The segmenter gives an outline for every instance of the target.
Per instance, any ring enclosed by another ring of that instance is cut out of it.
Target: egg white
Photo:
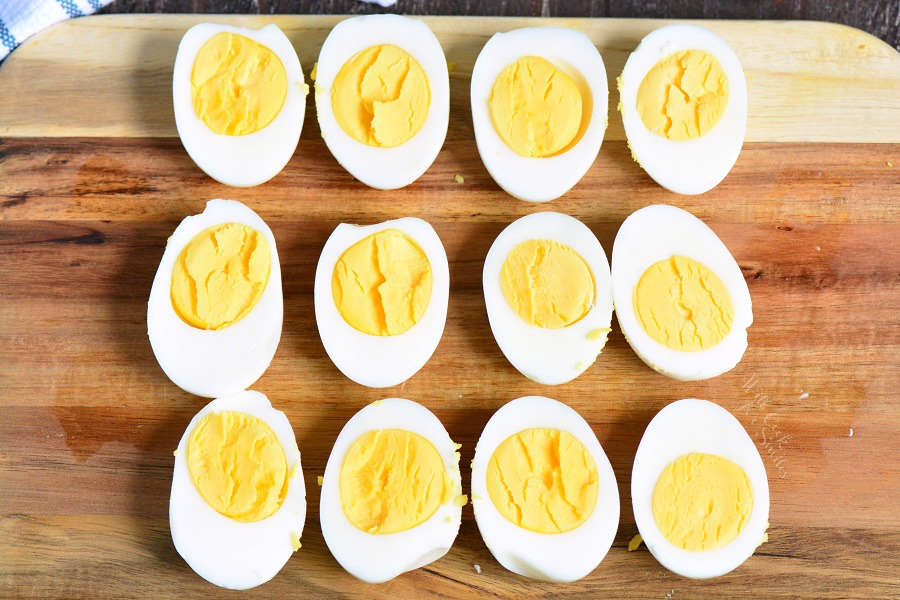
[[[542,396],[527,396],[510,401],[498,410],[487,423],[478,441],[472,466],[472,501],[476,523],[484,541],[494,557],[507,569],[523,576],[546,581],[569,582],[583,578],[596,568],[608,552],[617,531],[620,509],[617,482],[608,458],[589,424],[575,411],[563,403]],[[597,503],[589,518],[576,529],[560,534],[542,534],[519,527],[504,517],[492,502],[487,489],[486,475],[489,462],[497,447],[510,436],[528,428],[555,428],[572,434],[585,446],[595,462],[599,485]]]
[[[631,347],[646,364],[658,372],[680,380],[696,380],[710,378],[728,371],[739,363],[747,347],[747,329],[753,322],[752,305],[748,287],[739,266],[725,245],[707,225],[687,211],[669,205],[651,205],[632,213],[622,224],[615,239],[612,255],[612,287],[618,323]],[[681,255],[699,261],[715,273],[728,290],[734,309],[732,328],[722,341],[709,349],[693,352],[685,352],[672,349],[651,338],[641,325],[634,310],[633,297],[635,287],[646,269],[655,263],[675,255]]]
[[[196,25],[188,30],[180,42],[173,70],[173,99],[176,127],[183,146],[197,166],[214,179],[226,185],[245,187],[258,185],[272,178],[282,170],[296,150],[303,124],[308,90],[297,54],[289,40],[277,26],[270,24],[258,30],[207,23]],[[197,53],[210,37],[220,32],[230,32],[242,35],[270,49],[282,61],[287,77],[287,93],[281,110],[267,126],[253,133],[240,136],[232,136],[214,133],[197,115],[193,107],[191,95],[191,74]]]
[[[317,64],[315,86],[316,110],[322,137],[333,156],[352,176],[368,186],[379,189],[394,189],[404,187],[419,178],[435,160],[445,140],[449,117],[449,77],[445,56],[438,40],[426,24],[418,19],[392,14],[356,16],[342,21],[332,29],[321,48]],[[427,117],[420,130],[410,139],[401,145],[390,148],[375,147],[359,142],[344,131],[334,116],[331,99],[331,90],[335,77],[346,62],[359,52],[381,44],[395,45],[408,53],[420,64],[426,75],[431,96]]]
[[[265,395],[254,391],[245,391],[211,401],[188,424],[178,446],[175,458],[169,510],[170,530],[176,550],[197,574],[217,586],[239,590],[251,588],[266,582],[277,574],[293,553],[292,534],[301,537],[306,513],[305,488],[298,446],[291,426],[284,413],[273,408]],[[222,411],[236,411],[250,414],[266,422],[276,435],[284,451],[289,470],[288,491],[280,508],[264,520],[253,522],[240,522],[222,515],[205,502],[192,481],[187,463],[187,449],[189,437],[197,423],[208,414]]]
[[[674,192],[682,194],[699,194],[710,190],[723,180],[737,160],[745,137],[748,111],[747,104],[747,86],[741,63],[732,48],[718,35],[701,27],[685,24],[676,24],[659,28],[646,36],[628,58],[618,81],[620,97],[619,108],[630,149],[634,158],[657,183]],[[673,141],[653,133],[644,124],[637,110],[637,93],[646,74],[661,60],[676,52],[693,49],[701,50],[715,56],[728,79],[729,91],[728,105],[718,123],[703,136],[686,141]]]
[[[530,27],[494,34],[481,50],[473,68],[470,91],[473,126],[479,154],[487,170],[498,185],[515,198],[533,202],[545,202],[563,195],[581,179],[595,160],[601,146],[608,120],[608,86],[603,58],[585,33],[573,29],[554,27]],[[592,104],[590,122],[579,141],[568,150],[551,157],[524,157],[514,152],[498,135],[491,119],[488,102],[494,84],[503,69],[523,56],[539,56],[549,61],[557,68],[571,76],[583,93],[589,90]]]
[[[558,212],[538,212],[518,219],[505,228],[494,241],[485,260],[483,272],[483,288],[486,307],[492,332],[504,355],[514,367],[531,380],[548,385],[562,384],[572,380],[593,364],[606,343],[606,334],[592,340],[587,337],[590,332],[610,328],[613,306],[609,264],[602,246],[588,227],[573,217]],[[589,312],[580,320],[564,328],[546,329],[526,323],[510,306],[503,294],[500,285],[502,267],[510,251],[523,242],[536,239],[552,240],[569,246],[581,256],[590,268],[595,282],[595,301]]]
[[[215,199],[207,202],[204,212],[184,218],[169,238],[152,285],[147,310],[148,334],[153,352],[160,366],[173,383],[187,392],[206,397],[218,397],[246,389],[263,374],[271,362],[280,339],[283,319],[283,304],[280,266],[274,236],[264,221],[248,207],[238,201]],[[239,223],[253,228],[267,238],[271,255],[271,265],[268,283],[259,300],[249,313],[232,325],[220,330],[204,330],[189,325],[176,313],[171,300],[171,284],[173,268],[184,247],[200,232],[210,227],[225,223]]]
[[[317,326],[326,353],[338,369],[351,380],[365,386],[379,388],[400,384],[416,373],[429,359],[438,345],[445,325],[449,293],[449,269],[445,250],[437,234],[430,224],[421,219],[408,217],[366,226],[361,226],[343,223],[337,226],[325,243],[317,265],[314,288],[314,302]],[[334,301],[331,284],[335,265],[346,250],[355,243],[379,231],[392,228],[398,229],[414,240],[424,252],[430,263],[432,272],[432,289],[429,304],[419,321],[404,333],[392,336],[377,336],[364,333],[349,325],[341,315]]]
[[[383,429],[401,429],[418,434],[430,441],[438,452],[454,486],[461,491],[458,450],[443,425],[431,411],[416,402],[399,398],[390,398],[371,403],[355,414],[344,426],[335,442],[328,460],[322,483],[320,505],[320,522],[323,536],[330,551],[343,568],[353,576],[370,583],[380,583],[391,579],[402,573],[422,567],[442,557],[452,545],[457,535],[461,520],[461,507],[454,504],[453,499],[439,506],[435,513],[422,524],[407,530],[390,534],[370,534],[355,527],[347,518],[342,509],[340,494],[340,471],[346,453],[352,443],[369,431]]]
[[[765,468],[757,448],[738,420],[727,410],[712,402],[694,399],[686,399],[670,403],[652,419],[643,435],[634,460],[631,483],[631,494],[635,520],[644,543],[656,559],[666,568],[685,577],[705,578],[723,575],[743,563],[763,541],[768,524],[769,504],[769,491]],[[683,550],[669,542],[658,528],[652,511],[652,496],[657,480],[666,466],[680,456],[696,452],[718,455],[731,461],[743,468],[749,478],[753,495],[753,507],[748,521],[736,538],[723,547],[701,552]]]

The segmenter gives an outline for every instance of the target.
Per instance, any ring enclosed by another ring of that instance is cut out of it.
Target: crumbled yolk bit
[[[583,318],[593,306],[595,295],[595,284],[592,273],[584,259],[571,247],[552,240],[529,240],[516,246],[507,256],[502,267],[500,277],[501,290],[509,305],[526,323],[538,327],[554,329],[566,327]]]
[[[583,114],[585,104],[589,111],[590,103],[583,100],[582,94],[573,78],[544,58],[532,56],[524,56],[504,68],[495,81],[488,99],[488,107],[495,130],[507,146],[517,154],[527,157],[546,157],[558,154],[577,142],[584,121],[585,126],[590,117]]]
[[[743,468],[729,460],[716,455],[701,453],[691,453],[678,458],[666,466],[656,483],[652,497],[652,509],[656,523],[663,535],[673,544],[682,549],[692,551],[705,551],[721,547],[732,541],[742,530],[749,519],[753,504],[753,495],[749,479]]]
[[[359,142],[372,146],[387,148],[399,146],[414,137],[424,125],[430,107],[430,90],[426,74],[416,59],[404,50],[392,44],[383,44],[368,48],[351,57],[340,69],[332,84],[331,93],[332,110],[338,123],[346,133]]]
[[[335,265],[332,278],[332,293],[335,304],[340,314],[349,325],[368,335],[383,336],[399,335],[410,329],[422,318],[429,304],[432,290],[432,272],[430,263],[425,253],[417,243],[404,233],[396,229],[384,229],[359,241],[346,250]]]
[[[324,479],[324,477],[320,475],[318,476],[317,477],[317,484],[320,488],[322,486]]]
[[[599,328],[590,331],[587,335],[587,339],[592,341],[603,340],[605,341],[608,335],[611,331],[611,328]]]
[[[302,546],[299,537],[295,531],[290,531],[290,539],[291,545],[293,552],[297,552]]]
[[[454,485],[437,450],[431,442],[421,435],[401,429],[370,430],[352,443],[344,457],[340,472],[340,495],[343,512],[351,523],[360,530],[373,534],[388,534],[408,530],[424,522],[436,512],[439,506],[450,501],[458,488]]]
[[[718,60],[712,55],[701,50],[692,49],[676,52],[663,59],[650,69],[639,86],[636,103],[638,112],[645,126],[654,133],[673,141],[689,140],[705,135],[718,123],[727,108],[729,95],[728,80]]]
[[[466,494],[460,494],[453,498],[453,505],[459,507],[464,507],[468,502],[468,498]]]
[[[197,423],[188,440],[186,458],[190,475],[198,492],[210,506],[222,515],[241,522],[259,521],[272,515],[280,508],[288,489],[288,468],[283,448],[274,431],[262,420],[250,414],[236,411],[223,411],[208,414]]]
[[[637,550],[643,542],[643,537],[639,534],[635,534],[628,543],[627,548],[627,552],[633,552]]]
[[[727,288],[713,271],[698,261],[682,256],[673,256],[651,265],[643,274],[634,290],[633,301],[635,313],[645,332],[657,342],[675,350],[691,352],[704,350],[713,347],[723,340],[731,330],[734,318],[734,308]]]
[[[268,282],[271,266],[271,255],[266,237],[251,227],[236,223],[228,223],[208,228],[196,235],[182,250],[173,267],[170,292],[174,311],[188,324],[201,329],[218,330],[233,324],[248,314],[260,299]]]
[[[497,510],[507,519],[520,527],[539,533],[562,533],[577,528],[589,518],[596,506],[599,487],[597,469],[593,458],[579,439],[565,431],[548,428],[531,428],[519,432],[506,439],[497,447],[488,463],[486,478],[488,493]]]
[[[227,32],[212,35],[196,54],[191,75],[191,90],[193,107],[197,116],[215,133],[222,135],[237,136],[251,134],[269,125],[282,109],[287,93],[287,75],[281,60],[273,51],[243,35]]]

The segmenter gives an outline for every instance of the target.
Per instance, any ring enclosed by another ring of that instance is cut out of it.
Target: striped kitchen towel
[[[107,4],[112,0],[0,0],[0,62],[28,37],[49,26],[66,19],[91,14]]]

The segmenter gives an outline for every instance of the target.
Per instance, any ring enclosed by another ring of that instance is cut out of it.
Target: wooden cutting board
[[[584,30],[600,47],[612,83],[637,41],[664,21],[428,18],[451,63],[451,120],[446,144],[436,162],[418,182],[402,190],[383,192],[365,188],[338,166],[319,138],[311,97],[300,149],[279,177],[254,189],[233,189],[214,182],[195,167],[176,138],[171,105],[171,69],[180,35],[194,23],[210,20],[255,27],[274,21],[291,37],[308,74],[323,38],[340,17],[103,16],[66,22],[29,40],[0,67],[0,582],[0,596],[129,597],[230,596],[197,577],[173,550],[167,517],[174,448],[188,421],[206,402],[170,384],[154,360],[146,335],[145,302],[167,237],[183,216],[199,212],[209,197],[243,200],[268,220],[278,241],[284,281],[285,317],[283,338],[270,369],[254,386],[288,414],[300,443],[309,502],[303,547],[271,582],[249,593],[258,597],[636,597],[900,597],[900,87],[900,55],[868,34],[837,25],[795,22],[704,22],[733,45],[745,66],[751,99],[747,142],[731,174],[715,190],[698,197],[675,196],[654,184],[630,158],[615,110],[599,158],[579,185],[562,198],[540,207],[507,197],[491,180],[476,153],[468,104],[468,80],[477,52],[493,31],[550,23]],[[465,488],[476,439],[492,412],[508,400],[527,394],[549,395],[574,407],[590,422],[614,465],[623,506],[618,535],[606,559],[587,579],[566,586],[531,581],[503,570],[486,549],[467,506],[458,540],[445,558],[384,585],[364,585],[343,571],[325,548],[318,522],[319,476],[341,426],[360,407],[382,397],[403,396],[423,403],[439,416],[461,448]],[[598,362],[571,384],[549,388],[528,381],[507,363],[489,332],[481,291],[481,263],[494,237],[516,217],[539,210],[560,210],[584,220],[609,252],[618,226],[631,211],[657,201],[681,206],[707,221],[730,248],[746,275],[756,311],[748,351],[737,369],[707,382],[681,383],[651,372],[630,350],[616,326]],[[645,549],[630,553],[624,547],[635,531],[629,494],[631,462],[645,426],[660,407],[685,396],[712,399],[733,411],[754,438],[768,470],[772,498],[770,539],[736,572],[710,581],[691,581],[666,572]],[[313,276],[321,246],[339,221],[369,223],[406,215],[429,219],[445,244],[451,267],[451,295],[446,331],[431,361],[406,384],[385,391],[350,383],[328,361],[316,331],[312,300]]]

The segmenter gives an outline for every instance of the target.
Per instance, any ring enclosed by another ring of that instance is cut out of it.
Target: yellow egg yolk
[[[236,223],[228,223],[208,228],[196,235],[182,250],[173,267],[171,286],[171,300],[175,311],[185,322],[197,328],[215,330],[224,328],[238,321],[249,313],[260,299],[267,285],[271,268],[271,255],[266,237],[251,227]]]
[[[213,132],[221,135],[238,136],[253,133],[269,125],[282,109],[287,93],[287,75],[281,60],[272,50],[242,35],[223,31],[210,37],[199,50],[194,61],[191,76],[192,103],[196,114]]]
[[[588,519],[596,506],[599,487],[597,469],[593,458],[581,441],[568,432],[550,428],[531,428],[519,432],[509,437],[498,446],[489,461],[486,474],[487,489],[494,506],[507,519],[520,527],[539,533],[562,533],[575,529]]]
[[[586,125],[590,117],[582,113],[586,107],[589,111],[590,103],[584,101],[578,86],[571,76],[559,69],[546,59],[533,56],[525,56],[506,66],[495,80],[488,101],[489,110],[494,128],[506,145],[517,154],[527,157],[546,157],[555,155],[567,149],[576,142],[582,129],[582,121]]]
[[[652,508],[656,524],[668,541],[682,549],[692,551],[705,551],[721,547],[732,541],[742,530],[748,521],[753,505],[753,494],[746,472],[738,465],[727,459],[716,455],[700,453],[692,453],[680,457],[666,466],[656,483],[652,499]]]
[[[432,443],[421,435],[402,429],[371,430],[358,438],[351,444],[342,462],[339,481],[341,504],[344,514],[355,527],[370,534],[389,534],[407,530],[417,526],[429,519],[441,505],[453,499],[456,491],[438,452]]]
[[[331,91],[332,111],[338,123],[346,133],[359,142],[372,146],[388,148],[401,145],[417,134],[425,122],[430,106],[430,90],[426,73],[415,58],[399,47],[389,44],[381,44],[362,51],[350,58],[341,68],[333,82]]]
[[[701,50],[692,49],[676,52],[660,61],[648,71],[638,89],[636,104],[643,123],[653,133],[674,141],[690,140],[705,135],[718,123],[727,108],[729,95],[728,80],[718,60],[712,55]]]
[[[250,414],[234,411],[224,411],[208,414],[199,421],[191,433],[187,445],[186,459],[190,475],[198,492],[211,507],[224,516],[242,522],[260,521],[274,514],[282,505],[288,489],[288,466],[283,448],[274,431],[262,420]]]
[[[591,270],[582,257],[571,247],[552,240],[529,240],[516,246],[507,256],[501,269],[500,280],[501,291],[510,307],[528,324],[544,328],[561,328],[571,325],[585,316],[593,306],[595,295],[595,284]]]
[[[382,230],[359,241],[346,250],[335,265],[332,278],[333,299],[340,314],[349,325],[366,334],[380,336],[391,336],[403,333],[415,325],[421,318],[429,305],[432,289],[432,272],[429,260],[419,245],[402,231],[393,228]]]
[[[724,339],[730,331],[734,320],[734,310],[728,290],[716,274],[700,262],[683,256],[673,256],[651,265],[643,274],[634,290],[633,303],[637,318],[646,333],[657,342],[675,350],[691,352],[705,350],[716,345]]]

